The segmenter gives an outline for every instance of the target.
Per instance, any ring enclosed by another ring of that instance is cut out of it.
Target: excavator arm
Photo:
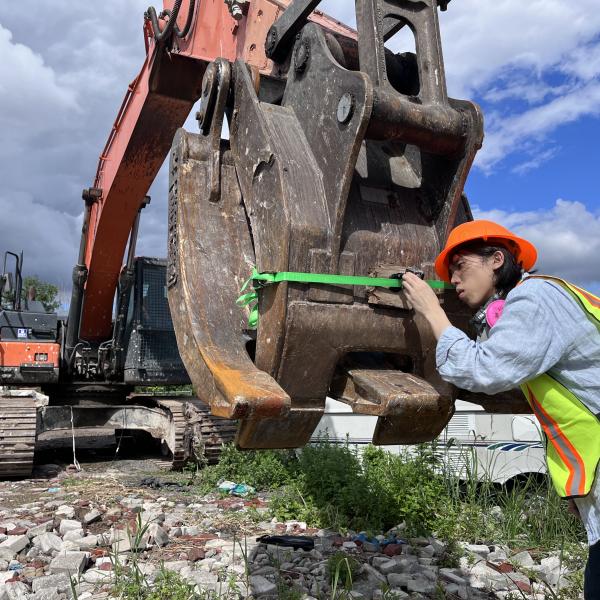
[[[264,75],[278,77],[277,69],[266,56],[264,40],[270,27],[287,6],[288,0],[255,0],[244,2],[217,0],[164,0],[164,10],[158,15],[150,8],[143,19],[147,54],[140,73],[129,86],[101,157],[93,186],[84,194],[89,211],[84,228],[84,241],[74,278],[74,306],[70,316],[71,346],[80,339],[98,343],[111,337],[113,303],[127,243],[137,214],[152,183],[169,152],[176,130],[183,125],[194,104],[201,97],[201,85],[206,66],[218,56],[232,62],[239,58]],[[353,38],[354,31],[317,11],[310,18],[339,37]]]
[[[129,237],[131,262],[140,207],[170,147],[169,224],[167,279],[168,299],[179,352],[199,398],[218,416],[241,421],[236,440],[244,448],[297,447],[306,444],[322,416],[328,394],[349,404],[355,412],[379,417],[373,442],[380,444],[412,443],[434,439],[452,416],[456,390],[441,380],[435,367],[435,341],[427,325],[410,310],[403,293],[364,284],[364,276],[390,280],[413,268],[434,279],[433,261],[454,225],[472,218],[462,190],[483,135],[483,118],[477,105],[447,96],[437,9],[446,10],[446,0],[356,0],[356,32],[317,11],[319,0],[166,0],[159,16],[150,8],[143,23],[148,52],[141,72],[129,89],[102,156],[94,186],[84,194],[87,206],[66,344],[72,350],[81,340],[98,345],[100,358],[111,335],[113,302]],[[308,282],[284,280],[258,290],[258,328],[248,330],[245,310],[235,306],[240,287],[255,266],[260,273],[307,274]],[[415,52],[393,54],[385,43],[404,26],[414,34]],[[469,317],[449,289],[438,293],[454,323],[465,325]],[[361,277],[354,285],[325,285],[310,280],[311,275]],[[200,97],[199,134],[179,129]],[[230,140],[220,139],[225,118],[230,126]]]

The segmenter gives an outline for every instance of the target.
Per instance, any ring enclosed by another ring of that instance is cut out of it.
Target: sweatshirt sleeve
[[[481,342],[472,340],[456,327],[448,327],[439,339],[436,351],[437,368],[442,378],[460,388],[475,392],[494,394],[511,389],[550,370],[575,342],[575,327],[570,327],[565,318],[567,304],[574,301],[564,290],[546,280],[532,279],[515,288],[508,296],[502,316],[491,330],[488,339]]]

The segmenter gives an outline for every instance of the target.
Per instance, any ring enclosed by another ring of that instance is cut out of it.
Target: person
[[[548,470],[556,491],[577,509],[586,529],[589,546],[589,556],[585,573],[585,600],[600,600],[600,477],[597,470],[600,457],[600,300],[586,291],[558,278],[529,274],[537,261],[537,251],[531,243],[496,223],[480,220],[461,224],[451,232],[445,247],[434,263],[439,278],[454,285],[459,299],[475,311],[472,321],[477,335],[475,340],[452,325],[432,289],[416,275],[408,273],[403,276],[403,286],[408,300],[415,311],[427,320],[437,340],[436,363],[441,377],[461,389],[488,394],[493,394],[521,387],[545,435]]]

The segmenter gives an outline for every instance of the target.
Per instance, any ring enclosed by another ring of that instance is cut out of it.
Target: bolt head
[[[296,72],[300,73],[304,72],[307,66],[310,56],[310,46],[308,41],[302,41],[297,44],[294,53],[294,67]]]
[[[278,35],[276,29],[272,26],[268,33],[266,41],[266,53],[268,57],[271,57],[277,43],[278,39]]]
[[[354,111],[354,106],[355,102],[354,97],[351,93],[346,93],[342,95],[339,101],[337,109],[337,116],[338,122],[344,124],[348,123],[351,119],[353,115]]]

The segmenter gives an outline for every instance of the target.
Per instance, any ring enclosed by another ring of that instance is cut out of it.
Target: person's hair
[[[518,263],[515,256],[511,250],[503,246],[495,245],[490,245],[482,241],[475,242],[466,244],[457,249],[455,253],[465,251],[486,258],[492,257],[497,252],[501,252],[504,257],[504,264],[494,271],[494,284],[497,292],[501,297],[505,297],[522,279],[524,271],[522,263]]]

